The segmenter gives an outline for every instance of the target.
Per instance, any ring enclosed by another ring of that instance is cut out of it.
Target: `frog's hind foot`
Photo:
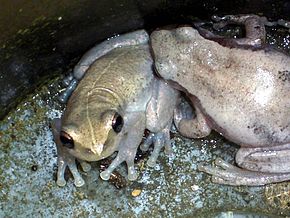
[[[230,185],[239,186],[237,185],[257,186],[290,180],[290,173],[270,173],[251,171],[242,169],[238,167],[232,165],[226,162],[219,158],[215,160],[215,167],[211,166],[207,166],[200,164],[198,166],[198,170],[212,175],[212,181],[215,183]]]
[[[247,15],[227,15],[222,17],[216,16],[212,16],[212,20],[214,21],[213,28],[218,30],[230,24],[245,25],[246,35],[244,38],[227,38],[214,34],[207,30],[202,28],[197,28],[202,36],[208,39],[215,41],[224,46],[229,47],[252,49],[252,50],[263,48],[265,44],[266,35],[265,24],[268,22],[266,18],[251,14]]]
[[[78,84],[79,81],[77,79],[73,78],[74,79],[71,79],[70,83],[69,83],[64,92],[61,93],[59,97],[59,101],[64,104],[66,103],[68,99],[76,88]]]
[[[289,33],[290,31],[290,21],[287,21],[283,19],[279,19],[277,22],[277,24],[284,27],[289,29]]]
[[[144,151],[147,151],[151,144],[152,145],[153,143],[154,147],[154,148],[147,162],[148,166],[153,167],[156,165],[157,159],[162,148],[165,147],[165,153],[167,154],[171,154],[172,152],[171,142],[170,137],[170,132],[169,128],[166,128],[160,132],[156,133],[150,133],[148,137],[145,140],[140,146],[140,149]]]

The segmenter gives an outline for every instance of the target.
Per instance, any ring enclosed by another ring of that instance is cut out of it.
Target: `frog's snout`
[[[65,131],[61,131],[60,134],[60,141],[62,142],[63,146],[68,147],[66,148],[73,149],[74,147],[74,141],[72,137],[67,133]]]

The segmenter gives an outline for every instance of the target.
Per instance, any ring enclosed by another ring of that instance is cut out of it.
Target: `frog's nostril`
[[[74,143],[73,139],[69,134],[64,131],[61,131],[60,134],[60,141],[62,142],[63,146],[64,146],[71,149],[74,148]]]

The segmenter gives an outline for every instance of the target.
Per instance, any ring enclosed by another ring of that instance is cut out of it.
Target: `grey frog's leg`
[[[76,164],[76,158],[69,154],[65,147],[62,144],[60,140],[61,120],[59,119],[54,119],[52,122],[52,129],[54,140],[57,146],[58,162],[57,183],[57,185],[61,186],[65,186],[66,182],[64,178],[64,175],[66,167],[68,167],[72,174],[74,179],[74,182],[75,186],[80,187],[84,185],[85,183],[82,177],[78,171]],[[80,163],[83,170],[86,172],[90,170],[90,165],[87,163],[83,161],[79,160]]]
[[[154,83],[152,96],[147,106],[146,113],[146,127],[150,132],[148,137],[140,147],[144,151],[148,150],[149,146],[154,143],[154,149],[147,163],[150,166],[155,166],[157,159],[162,148],[165,147],[165,153],[171,153],[170,130],[172,123],[174,109],[175,109],[179,95],[179,92],[171,87],[162,80],[156,79]]]
[[[286,21],[286,20],[281,19],[277,21],[277,24],[281,26],[285,27],[289,29],[289,33],[290,31],[290,21]]]
[[[120,47],[126,46],[130,46],[144,44],[148,44],[149,40],[149,36],[147,32],[144,30],[138,30],[136,31],[116,36],[104,41],[101,43],[95,46],[85,53],[81,59],[75,67],[73,73],[75,78],[79,80],[82,79],[82,78],[89,67],[94,61],[108,53],[114,49]]]
[[[195,117],[194,115],[191,107],[188,102],[184,101],[185,102],[181,102],[175,110],[174,118],[174,122],[177,128],[177,129],[180,133],[182,135],[189,138],[201,138],[205,137],[210,134],[211,130],[211,129],[208,125],[204,115],[202,113],[199,108],[195,106]]]
[[[234,24],[245,25],[246,33],[246,38],[227,38],[220,36],[216,35],[205,29],[198,27],[199,33],[204,37],[215,41],[225,46],[232,47],[253,48],[253,49],[262,47],[264,45],[266,37],[265,23],[268,21],[265,17],[260,17],[256,15],[228,15],[223,17],[213,16],[212,19],[218,23],[213,24],[217,30],[229,24]]]
[[[78,80],[74,78],[73,78],[68,85],[66,89],[59,97],[59,101],[62,103],[66,103],[68,99],[72,93],[76,88],[78,84]]]
[[[111,51],[116,48],[124,46],[130,46],[142,44],[147,44],[149,41],[149,37],[148,33],[144,30],[138,30],[136,31],[116,36],[102,42],[98,44],[85,53],[81,59],[78,63],[74,68],[73,73],[73,78],[68,86],[68,88],[64,91],[60,97],[60,102],[65,103],[76,87],[78,83],[78,81],[82,79],[84,75],[87,70],[91,65],[93,63],[98,59]]]
[[[108,180],[115,168],[125,161],[127,163],[128,173],[128,179],[132,181],[137,179],[138,175],[135,169],[134,164],[134,160],[136,155],[137,149],[142,140],[143,135],[145,128],[145,111],[141,111],[137,112],[128,112],[128,117],[124,118],[124,125],[122,132],[121,130],[122,138],[118,147],[118,153],[116,157],[107,169],[99,174],[103,180]]]
[[[147,162],[148,166],[153,167],[156,165],[156,162],[160,152],[163,146],[164,147],[165,145],[165,153],[169,154],[172,153],[171,143],[170,138],[170,130],[172,122],[170,122],[164,129],[159,132],[155,133],[150,133],[149,135],[141,146],[140,145],[141,150],[146,151],[147,151],[150,145],[153,144],[154,144],[154,149],[149,158]]]
[[[198,168],[199,170],[207,173],[212,175],[213,182],[222,184],[235,185],[240,185],[257,186],[290,180],[290,144],[285,144],[287,145],[275,146],[270,148],[265,147],[255,148],[241,148],[238,152],[236,156],[236,162],[241,168],[232,165],[226,162],[219,158],[215,160],[216,167],[210,166],[199,165]]]

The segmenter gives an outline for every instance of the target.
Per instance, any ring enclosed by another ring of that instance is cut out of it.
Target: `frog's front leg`
[[[210,174],[214,177],[212,177],[213,182],[222,184],[237,185],[241,185],[256,186],[279,182],[290,180],[290,144],[285,145],[270,147],[248,148],[241,148],[238,152],[236,156],[236,161],[239,167],[234,166],[224,161],[219,158],[215,161],[216,167],[200,165],[198,167],[199,170]]]
[[[157,159],[162,148],[165,147],[165,152],[169,154],[171,152],[170,129],[172,125],[173,116],[175,107],[176,107],[179,96],[179,92],[160,79],[155,79],[153,86],[152,96],[147,106],[146,113],[146,127],[150,132],[149,136],[145,139],[144,143],[140,146],[141,150],[146,151],[152,143],[154,145],[154,149],[148,160],[147,164],[152,167],[154,167],[156,163]]]
[[[142,140],[143,135],[145,128],[145,111],[139,111],[137,112],[132,112],[128,113],[127,117],[124,117],[124,126],[121,135],[120,133],[121,140],[118,147],[118,153],[116,157],[107,169],[99,174],[103,180],[108,180],[115,168],[125,161],[127,165],[128,173],[128,179],[132,181],[137,179],[138,175],[135,169],[134,162],[135,157],[137,152],[137,149]]]
[[[65,186],[66,182],[64,176],[65,171],[66,167],[68,167],[72,174],[74,179],[74,183],[76,187],[80,187],[84,185],[85,183],[82,177],[78,171],[76,164],[76,158],[69,154],[69,153],[60,140],[61,120],[57,118],[52,121],[52,129],[54,140],[57,146],[57,152],[58,158],[57,162],[58,164],[57,179],[56,183],[60,186]],[[82,168],[85,172],[88,172],[91,168],[89,164],[84,161],[80,160],[78,160]]]
[[[246,30],[246,38],[227,38],[216,35],[209,31],[205,29],[198,27],[199,33],[204,37],[215,41],[224,46],[229,47],[253,48],[253,49],[262,47],[264,45],[266,37],[265,23],[268,21],[265,17],[260,17],[256,15],[227,15],[223,17],[213,16],[212,18],[215,22],[214,26],[217,30],[229,24],[233,24],[244,25]]]
[[[148,166],[153,167],[156,165],[156,162],[160,152],[163,147],[165,147],[165,153],[167,154],[171,154],[172,152],[170,136],[170,130],[172,122],[170,122],[165,128],[160,131],[156,133],[152,133],[152,131],[140,147],[142,151],[147,151],[150,145],[154,144],[154,149],[149,158],[147,162]]]
[[[73,77],[70,82],[66,89],[59,98],[62,103],[65,103],[76,87],[78,83],[83,77],[88,69],[94,61],[105,55],[114,49],[119,47],[146,44],[149,42],[149,37],[148,33],[144,30],[138,30],[136,31],[113,37],[95,46],[85,53],[78,63],[74,68],[73,73]]]

